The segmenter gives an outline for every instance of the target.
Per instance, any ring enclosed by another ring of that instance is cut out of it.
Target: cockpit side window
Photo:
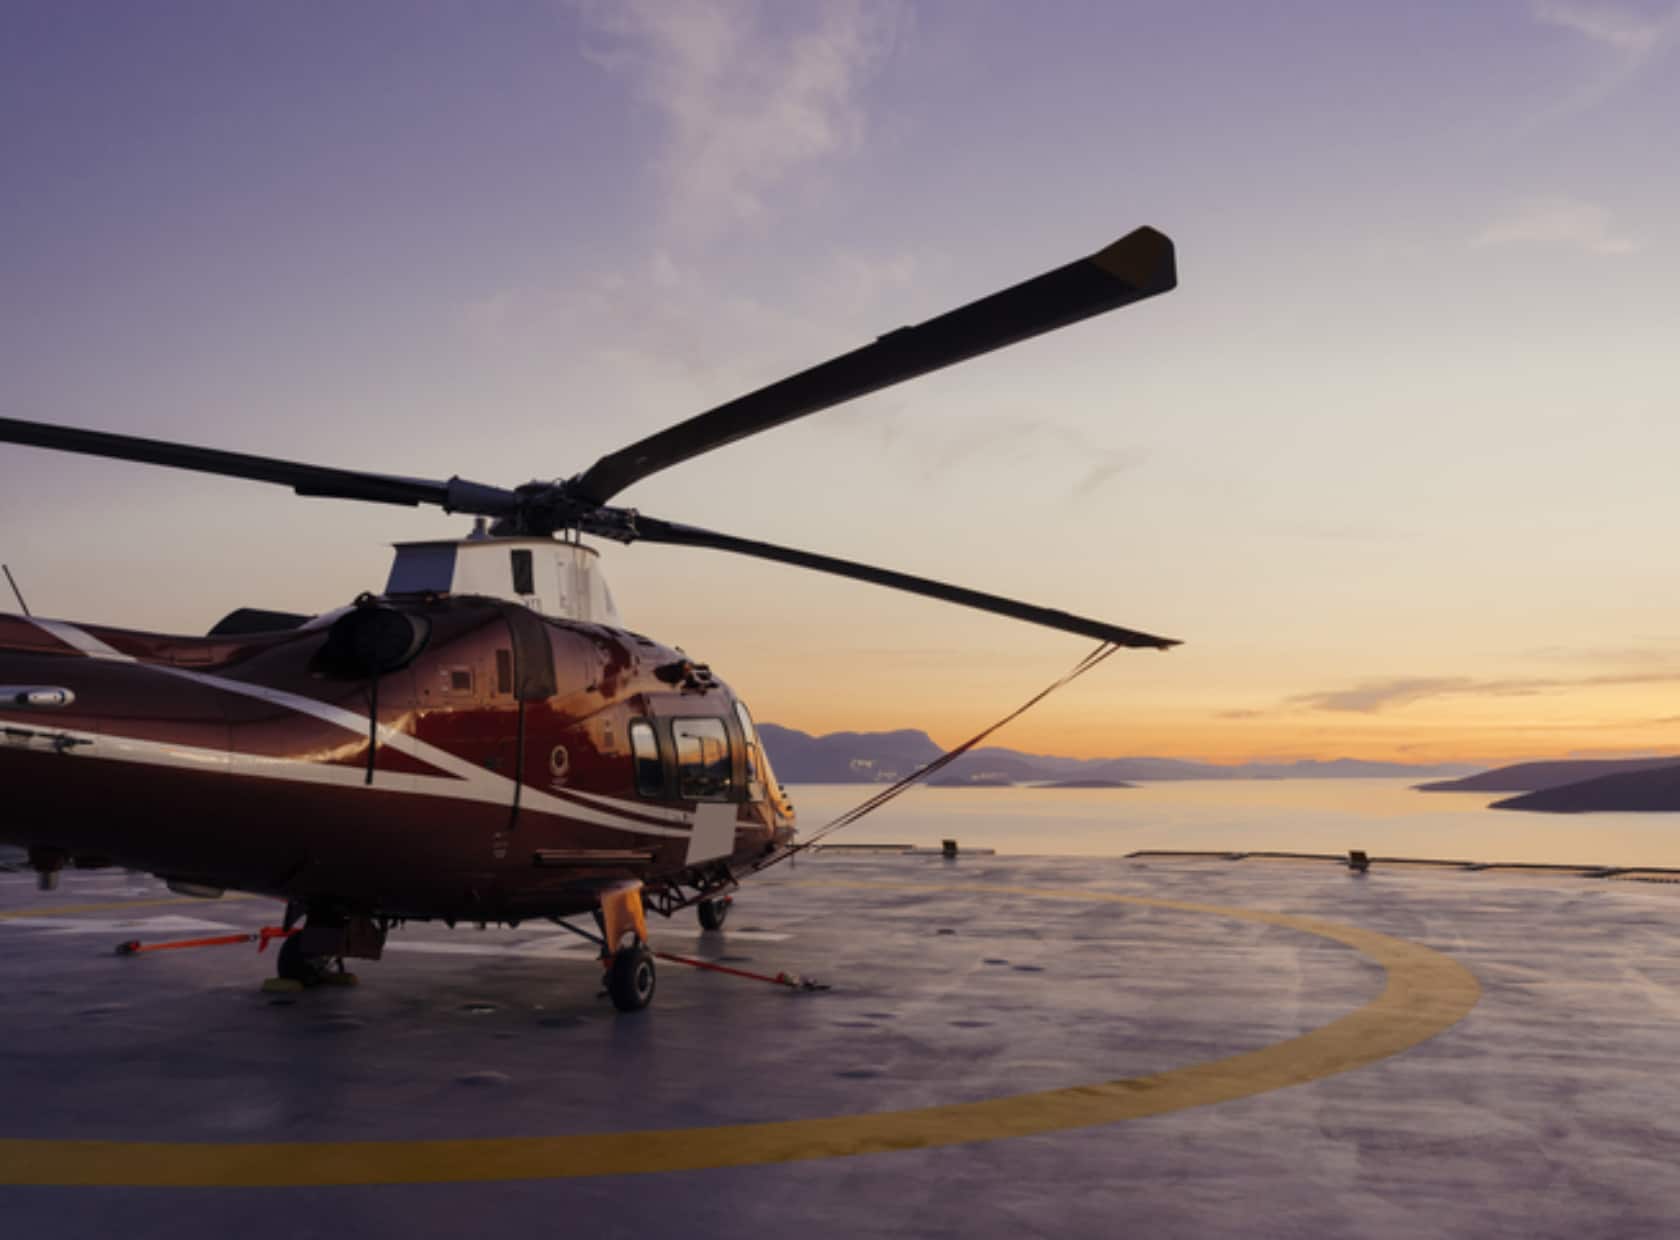
[[[731,774],[731,757],[727,730],[723,720],[716,718],[689,718],[672,720],[672,736],[675,744],[678,772],[679,796],[686,799],[723,801],[732,799]]]
[[[650,722],[644,719],[635,719],[629,725],[629,734],[632,748],[636,789],[643,797],[660,798],[665,797],[665,778],[656,732]]]

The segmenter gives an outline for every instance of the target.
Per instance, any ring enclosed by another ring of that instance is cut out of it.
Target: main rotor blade
[[[390,476],[314,465],[145,438],[0,417],[0,441],[291,486],[299,495],[360,500],[404,505],[437,504],[450,511],[496,516],[511,514],[519,509],[519,498],[512,492],[455,478],[445,481]]]
[[[941,368],[1172,289],[1177,283],[1172,240],[1154,229],[1143,226],[1095,254],[917,325],[892,331],[870,344],[705,412],[598,460],[568,485],[569,494],[602,504],[635,482],[661,470],[744,437]]]
[[[1181,643],[1177,640],[1159,637],[1071,614],[886,569],[652,518],[638,513],[635,526],[638,540],[658,543],[715,549],[815,570],[925,596],[1128,647],[1166,649]]]

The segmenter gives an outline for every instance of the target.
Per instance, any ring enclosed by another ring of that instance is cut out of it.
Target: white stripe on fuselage
[[[448,777],[376,771],[374,785],[366,784],[365,769],[291,759],[206,749],[108,734],[53,729],[63,735],[94,740],[96,751],[79,755],[195,769],[217,766],[236,774],[433,796],[510,806],[517,786],[521,808],[636,834],[686,838],[691,831],[653,825],[633,819],[603,796],[579,793],[602,808],[578,804],[516,782],[407,733],[381,724],[377,727],[378,742],[447,773]],[[291,709],[360,735],[367,735],[369,719],[341,707],[272,687],[233,680],[187,669],[140,662],[65,621],[32,621],[64,643],[92,657],[134,663],[160,673]],[[633,805],[635,813],[657,812],[657,816],[688,825],[691,817],[680,812]]]
[[[67,645],[92,657],[121,662],[139,662],[134,657],[117,650],[82,629],[64,622],[32,618],[30,622]]]
[[[569,795],[604,807],[655,819],[687,824],[692,822],[692,815],[680,810],[672,810],[648,804],[629,802],[602,794],[576,789],[567,789]]]

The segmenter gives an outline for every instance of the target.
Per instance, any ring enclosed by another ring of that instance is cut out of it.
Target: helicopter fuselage
[[[637,881],[652,891],[716,890],[793,839],[793,807],[776,783],[743,702],[682,652],[616,627],[541,616],[515,603],[484,597],[416,595],[375,598],[284,631],[181,637],[0,615],[0,841],[27,847],[37,869],[110,863],[153,872],[186,889],[249,891],[358,916],[502,921],[586,911],[605,887]]]

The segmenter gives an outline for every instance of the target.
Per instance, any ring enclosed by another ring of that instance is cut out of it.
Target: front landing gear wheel
[[[277,978],[287,981],[294,981],[306,986],[315,986],[321,982],[326,972],[328,962],[327,958],[307,955],[302,950],[301,936],[295,934],[283,940],[279,950],[276,965]]]
[[[651,1002],[655,991],[656,979],[653,955],[644,944],[622,949],[615,954],[607,972],[607,989],[613,1003],[618,1010],[626,1012],[641,1010]]]
[[[731,897],[726,896],[703,900],[697,906],[700,925],[704,930],[713,931],[721,929],[726,920],[733,901]]]

